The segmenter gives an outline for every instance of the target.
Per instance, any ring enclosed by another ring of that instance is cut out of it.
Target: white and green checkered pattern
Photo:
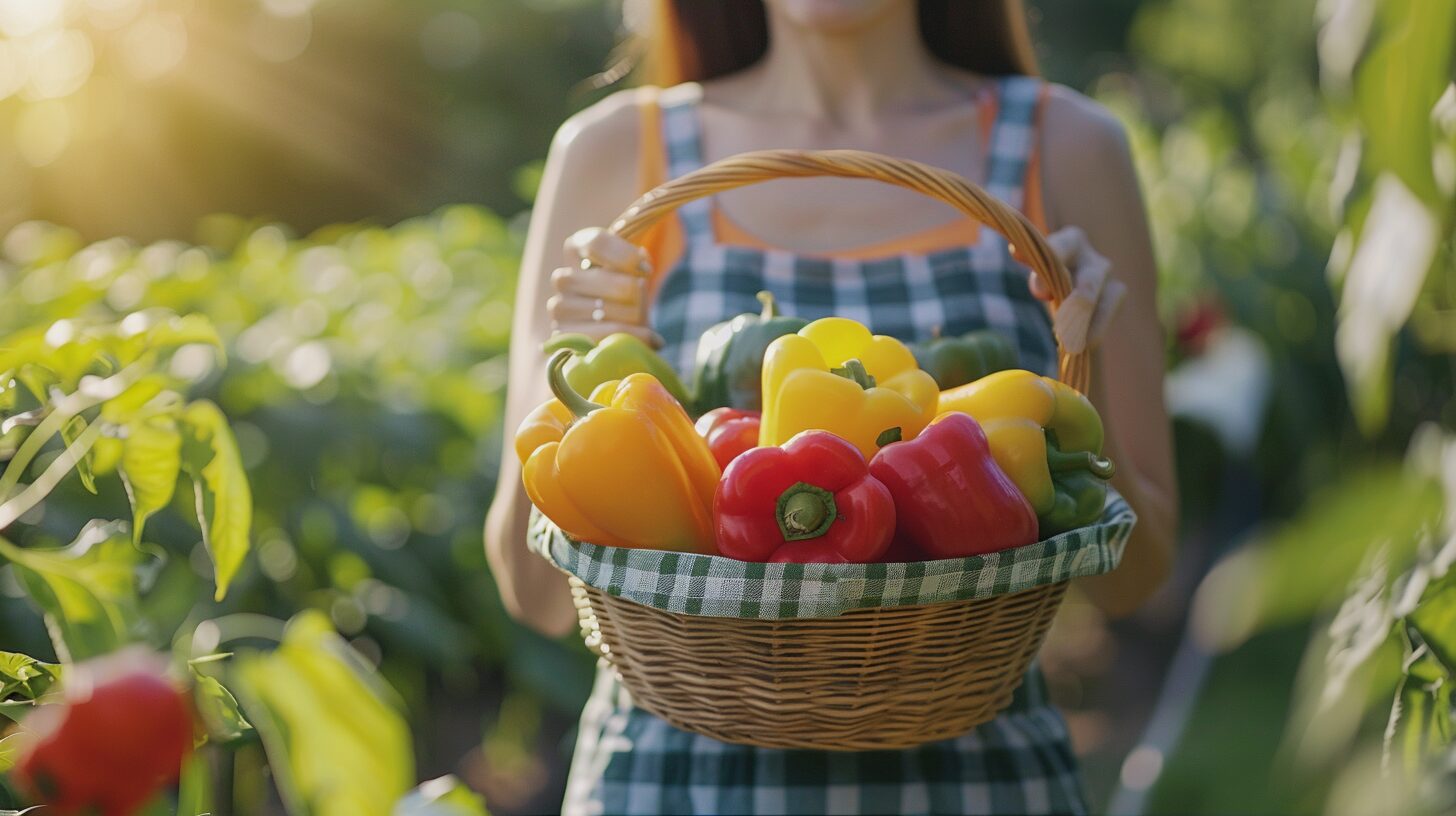
[[[1125,501],[1114,493],[1097,525],[1065,533],[1037,543],[984,556],[913,563],[875,564],[833,564],[753,563],[714,556],[609,547],[574,541],[538,512],[532,519],[532,548],[590,586],[619,597],[662,610],[689,615],[770,620],[831,618],[853,609],[933,604],[1014,593],[1042,585],[1108,572],[1117,565],[1136,517]]]

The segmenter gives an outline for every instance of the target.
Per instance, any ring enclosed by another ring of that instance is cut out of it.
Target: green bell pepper
[[[721,407],[755,411],[762,409],[761,370],[766,349],[776,338],[796,333],[809,323],[804,319],[780,315],[772,294],[762,290],[756,295],[764,307],[759,314],[743,314],[710,328],[702,337],[698,346],[695,369],[696,410],[700,414]]]
[[[548,356],[566,348],[577,353],[566,365],[564,373],[567,383],[578,393],[589,394],[601,383],[625,378],[633,373],[646,373],[655,377],[677,401],[686,407],[691,405],[691,397],[672,366],[636,336],[626,333],[613,333],[597,344],[584,334],[567,333],[554,336],[543,347]]]
[[[1093,524],[1101,517],[1106,501],[1108,489],[1107,484],[1115,470],[1110,461],[1086,450],[1063,453],[1055,430],[1046,430],[1046,448],[1054,495],[1053,503],[1050,509],[1039,515],[1040,533],[1043,538]]]
[[[958,337],[940,337],[938,328],[930,340],[912,345],[911,349],[921,369],[932,375],[942,391],[974,381],[994,372],[1018,368],[1020,364],[1017,348],[1006,336],[994,330],[977,330]]]

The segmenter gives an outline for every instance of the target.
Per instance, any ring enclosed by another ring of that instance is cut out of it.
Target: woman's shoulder
[[[1066,157],[1070,161],[1089,161],[1117,159],[1128,153],[1128,139],[1122,122],[1105,106],[1084,94],[1063,85],[1049,82],[1043,117],[1043,138],[1050,154]]]
[[[656,88],[631,88],[615,92],[569,117],[558,130],[552,146],[568,155],[583,154],[594,159],[620,159],[623,154],[634,150],[641,136],[642,105],[658,93]]]

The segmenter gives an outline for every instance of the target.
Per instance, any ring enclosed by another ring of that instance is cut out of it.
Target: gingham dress
[[[826,752],[771,750],[727,744],[680,730],[634,706],[612,673],[603,667],[583,714],[563,814],[594,814],[1028,814],[1086,812],[1064,719],[1047,701],[1040,674],[1033,669],[1008,710],[992,722],[959,738],[898,752]],[[980,229],[977,244],[926,254],[904,254],[867,261],[849,261],[719,244],[713,231],[713,199],[701,199],[679,209],[686,244],[681,259],[660,283],[652,310],[653,324],[667,342],[662,354],[684,372],[691,370],[698,337],[716,322],[759,308],[755,293],[772,290],[783,312],[812,319],[836,314],[863,322],[876,332],[910,340],[925,339],[937,325],[949,336],[989,326],[1016,339],[1024,368],[1055,373],[1055,346],[1046,311],[1029,293],[1025,269],[1012,260],[1006,242],[991,229]],[[998,112],[988,151],[986,189],[1013,206],[1022,206],[1022,185],[1033,144],[1038,80],[1014,76],[998,81]],[[675,177],[703,166],[696,94],[665,94],[661,114],[670,175]]]

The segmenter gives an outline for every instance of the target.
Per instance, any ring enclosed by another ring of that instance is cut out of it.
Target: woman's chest
[[[783,313],[811,320],[833,315],[852,318],[874,331],[910,342],[922,341],[938,334],[957,335],[980,329],[994,329],[1015,342],[1023,367],[1048,374],[1055,370],[1056,350],[1045,306],[1030,295],[1025,269],[1011,259],[1004,241],[984,230],[981,242],[922,255],[909,254],[868,261],[853,261],[704,243],[691,248],[659,286],[653,309],[653,325],[665,339],[664,356],[681,371],[691,370],[699,338],[710,326],[739,314],[759,311],[758,291],[771,291]]]

